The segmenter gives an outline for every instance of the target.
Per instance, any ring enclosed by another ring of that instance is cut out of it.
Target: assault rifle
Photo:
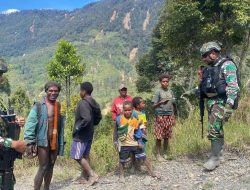
[[[203,140],[204,136],[203,133],[204,135],[204,125],[203,120],[205,107],[204,100],[204,94],[200,92],[199,94],[200,98],[199,102],[200,114],[200,119],[202,130],[202,134],[201,135]]]

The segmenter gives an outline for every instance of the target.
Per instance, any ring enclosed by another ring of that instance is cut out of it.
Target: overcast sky
[[[97,1],[98,0],[0,0],[0,11],[3,11],[9,9],[16,9],[20,10],[35,9],[51,9],[49,8],[55,9],[59,9],[72,10],[76,8],[80,8],[89,3]]]

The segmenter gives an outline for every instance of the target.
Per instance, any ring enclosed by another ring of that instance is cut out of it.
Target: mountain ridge
[[[159,0],[155,1],[147,0],[103,0],[73,11],[51,10],[30,10],[8,15],[0,15],[0,32],[0,36],[5,36],[0,39],[0,55],[6,59],[10,67],[9,79],[13,90],[20,86],[27,91],[28,96],[34,96],[42,91],[44,81],[48,80],[47,71],[47,65],[55,52],[57,41],[63,38],[73,43],[82,57],[82,62],[87,65],[86,71],[83,75],[83,80],[91,81],[98,90],[97,97],[104,100],[105,104],[118,93],[116,90],[121,82],[126,83],[131,90],[136,93],[135,86],[135,82],[137,75],[135,71],[135,63],[139,56],[147,52],[150,46],[152,30],[157,22],[159,11],[166,0]],[[21,83],[15,82],[20,80]]]
[[[0,55],[5,56],[12,56],[21,55],[27,51],[31,50],[38,47],[45,47],[52,43],[54,43],[61,38],[65,38],[71,41],[75,41],[73,35],[79,35],[92,29],[103,30],[106,32],[114,31],[126,33],[126,28],[123,28],[121,24],[125,15],[131,13],[131,30],[130,34],[134,40],[134,32],[143,32],[140,30],[143,26],[139,27],[139,23],[137,21],[147,17],[147,12],[149,12],[150,10],[151,18],[148,25],[150,30],[154,26],[159,8],[164,1],[162,0],[158,0],[153,2],[149,0],[137,0],[139,1],[131,0],[126,1],[116,0],[105,0],[103,1],[95,2],[85,6],[82,8],[71,11],[57,10],[29,10],[21,11],[17,13],[9,15],[0,15],[0,24],[3,29],[0,29],[0,35],[6,37],[1,39],[0,40]],[[117,17],[113,22],[109,22],[114,10],[117,12]],[[145,32],[144,37],[149,33]],[[136,40],[138,44],[140,44],[139,40]]]

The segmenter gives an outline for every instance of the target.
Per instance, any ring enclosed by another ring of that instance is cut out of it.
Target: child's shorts
[[[135,146],[122,146],[119,154],[120,162],[121,163],[125,163],[130,161],[131,159],[131,154],[134,154],[136,159],[144,159],[142,160],[146,159],[146,155],[144,149],[140,149],[139,147]]]

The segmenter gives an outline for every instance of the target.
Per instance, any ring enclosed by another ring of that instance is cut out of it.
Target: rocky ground
[[[64,180],[58,180],[54,179],[50,189],[55,190],[82,190],[87,189],[94,190],[115,190],[119,189],[126,190],[189,190],[193,189],[196,190],[204,189],[233,190],[250,190],[250,158],[248,153],[241,154],[231,153],[227,152],[225,154],[223,163],[213,172],[209,172],[203,171],[202,166],[205,159],[201,158],[190,158],[186,157],[160,163],[153,163],[156,173],[162,178],[160,179],[150,178],[144,170],[139,174],[130,174],[127,172],[125,184],[120,183],[118,174],[116,172],[108,174],[109,175],[100,178],[98,183],[91,187],[78,184],[75,179],[79,176],[79,172]],[[27,181],[27,176],[23,176],[19,178],[15,188],[17,190],[33,190],[32,182],[32,176]],[[56,170],[60,170],[58,167]],[[57,172],[61,171],[54,171]]]

